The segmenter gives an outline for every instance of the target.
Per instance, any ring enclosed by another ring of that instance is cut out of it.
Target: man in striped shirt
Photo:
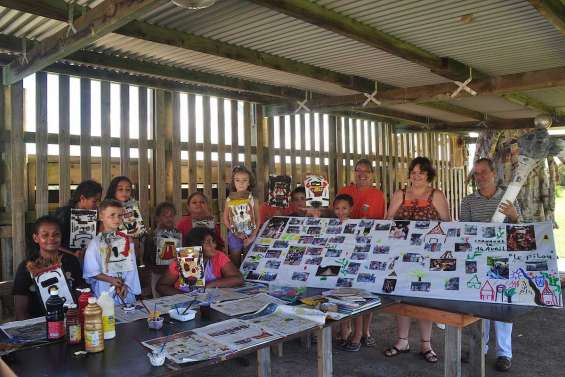
[[[490,222],[493,215],[497,209],[505,191],[504,188],[496,187],[496,173],[492,160],[485,158],[475,161],[473,169],[473,175],[478,191],[463,198],[460,208],[460,221],[469,222]],[[496,352],[497,360],[495,366],[498,371],[507,371],[511,368],[512,348],[511,341],[512,323],[508,323],[495,321],[496,347]],[[518,205],[514,205],[508,201],[501,204],[500,212],[506,215],[508,222],[513,223],[521,222],[520,210]],[[486,320],[485,343],[488,351],[488,346],[490,327],[490,321]]]

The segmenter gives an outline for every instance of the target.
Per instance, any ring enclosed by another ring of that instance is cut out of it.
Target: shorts
[[[231,253],[240,253],[242,252],[244,248],[244,244],[243,240],[230,231],[228,231],[228,252]]]

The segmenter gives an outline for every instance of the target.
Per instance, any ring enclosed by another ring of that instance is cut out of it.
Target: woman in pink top
[[[207,228],[198,227],[191,230],[183,242],[184,246],[202,246],[205,260],[205,280],[207,288],[216,287],[233,287],[243,285],[243,278],[240,272],[230,260],[223,252],[216,249],[215,232]],[[177,261],[173,260],[170,264],[168,270],[161,277],[157,283],[157,291],[164,296],[183,292],[178,289],[179,285],[179,271]]]
[[[176,227],[182,234],[183,238],[187,237],[188,233],[194,228],[199,227],[206,227],[214,230],[217,246],[220,250],[224,250],[224,242],[221,236],[221,232],[219,224],[215,223],[214,217],[211,215],[209,205],[208,198],[202,193],[197,191],[189,195],[187,200],[188,216],[183,216],[177,224]]]

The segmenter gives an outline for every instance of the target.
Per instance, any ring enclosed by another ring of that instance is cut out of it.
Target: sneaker
[[[504,372],[508,371],[511,367],[511,359],[507,357],[502,356],[498,357],[495,364],[495,369],[498,371]]]

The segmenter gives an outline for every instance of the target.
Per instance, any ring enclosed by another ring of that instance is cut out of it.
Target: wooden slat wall
[[[292,183],[291,187],[296,187],[301,181],[297,174],[296,155],[297,157],[296,148],[296,135],[297,137],[296,128],[296,115],[290,115],[290,148],[291,168],[290,175],[291,173]]]
[[[147,143],[148,120],[148,113],[147,108],[148,92],[147,88],[140,87],[138,92],[139,106],[139,111],[138,115],[139,119],[139,132],[138,147],[139,151],[138,170],[138,181],[139,197],[138,197],[142,214],[142,218],[148,220],[150,217],[150,204],[148,187],[149,183],[148,142]],[[104,164],[107,163],[108,174],[111,174],[109,162],[102,158],[103,168],[103,173],[102,175],[104,183]]]
[[[171,153],[170,157],[171,163],[172,183],[171,191],[171,202],[174,204],[178,214],[182,214],[181,173],[181,157],[180,134],[180,93],[176,92],[172,94],[172,105],[170,109],[173,113],[169,116],[172,118],[171,139]],[[167,181],[171,181],[169,178]]]
[[[47,74],[39,71],[36,75],[36,154],[37,158],[36,171],[36,213],[38,217],[48,213],[48,193],[47,170],[47,111]]]
[[[211,156],[211,125],[210,102],[210,96],[203,96],[203,138],[204,160],[204,193],[210,201],[212,197],[212,179]]]
[[[225,110],[225,99],[218,99],[218,114],[217,112],[218,120],[218,166],[219,170],[218,175],[218,198],[219,218],[222,219],[223,214],[222,214],[226,197],[226,178],[225,169],[226,171],[225,160],[226,151],[225,148],[225,131],[226,127]],[[262,120],[262,117],[258,118]]]
[[[238,127],[238,100],[230,100],[231,110],[231,165],[232,169],[239,164],[239,150]]]
[[[101,145],[102,167],[102,187],[107,188],[112,178],[111,157],[111,109],[111,89],[110,82],[104,80],[101,84],[101,129]]]
[[[121,84],[120,87],[120,174],[122,175],[129,176],[129,159],[130,154],[129,147],[129,95],[130,86],[126,84]]]
[[[243,123],[244,131],[244,157],[245,165],[248,169],[252,170],[252,133],[256,133],[256,130],[253,128],[251,120],[251,104],[248,102],[244,102],[243,112],[243,116],[244,124]]]
[[[59,134],[58,138],[59,146],[59,205],[62,206],[66,205],[70,198],[70,124],[69,99],[70,98],[69,77],[70,76],[62,75],[59,78]],[[108,104],[109,102],[109,94],[108,96]],[[109,118],[109,110],[108,113],[108,120]],[[103,93],[102,94],[102,98],[104,98]]]
[[[91,101],[91,80],[87,78],[81,78],[80,83],[80,110],[81,116],[80,139],[80,161],[81,181],[83,181],[91,178]]]
[[[197,168],[196,161],[196,116],[195,95],[189,93],[188,98],[188,136],[189,140],[188,142],[189,146],[188,150],[189,156],[188,170],[189,184],[189,192],[194,192],[197,190],[196,173]]]

